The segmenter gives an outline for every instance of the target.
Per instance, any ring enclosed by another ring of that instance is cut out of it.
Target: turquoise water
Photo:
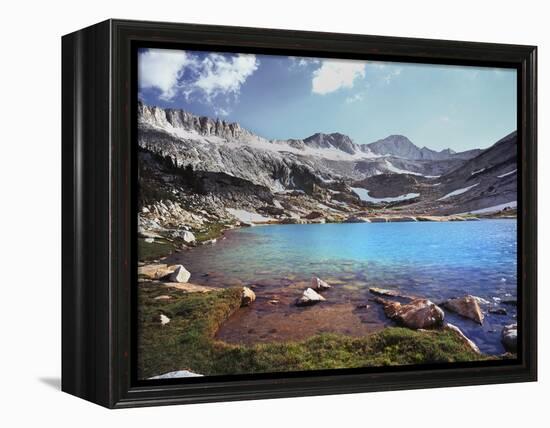
[[[499,306],[498,299],[514,299],[517,294],[517,267],[516,220],[483,220],[474,222],[358,223],[352,224],[284,225],[254,227],[230,231],[214,245],[200,247],[171,257],[191,270],[193,282],[222,286],[237,285],[256,285],[256,294],[267,299],[273,295],[282,296],[284,310],[277,308],[282,317],[288,317],[296,310],[291,303],[313,274],[339,284],[327,299],[332,304],[347,304],[351,308],[371,298],[368,287],[373,286],[398,290],[405,293],[429,298],[437,302],[450,297],[472,294],[491,301],[494,307],[506,307],[508,316],[487,314],[485,325],[481,326],[445,311],[448,321],[456,324],[487,353],[503,353],[500,337],[501,326],[514,321],[516,308],[512,306]],[[383,314],[373,309],[365,322],[387,324]],[[250,316],[257,322],[272,309],[258,303],[258,314],[251,310]],[[242,336],[238,322],[225,338],[234,339]]]

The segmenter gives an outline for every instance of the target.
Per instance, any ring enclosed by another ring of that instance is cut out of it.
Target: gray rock
[[[174,272],[169,276],[169,281],[171,282],[182,283],[187,283],[189,280],[191,276],[190,272],[185,269],[186,268],[181,265],[176,265]]]

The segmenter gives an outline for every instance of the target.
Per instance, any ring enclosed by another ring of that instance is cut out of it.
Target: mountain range
[[[317,133],[302,139],[270,140],[257,135],[238,124],[196,115],[179,109],[165,109],[140,103],[138,107],[138,144],[142,150],[171,159],[176,166],[204,173],[226,175],[265,189],[273,195],[293,191],[302,192],[311,196],[315,193],[320,200],[340,199],[342,203],[375,204],[380,200],[408,194],[418,194],[414,201],[408,201],[410,209],[422,212],[452,213],[482,209],[515,201],[516,183],[516,134],[512,133],[485,150],[477,149],[457,153],[450,149],[436,151],[413,144],[406,136],[392,135],[369,144],[357,144],[349,136],[339,133]],[[361,197],[354,189],[365,189],[370,198]],[[448,193],[470,187],[472,188],[447,197]]]

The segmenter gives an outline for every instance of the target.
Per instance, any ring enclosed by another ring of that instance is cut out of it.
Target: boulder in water
[[[468,295],[463,297],[450,299],[443,303],[443,306],[447,309],[460,315],[464,317],[472,320],[480,324],[484,323],[483,322],[484,316],[479,305],[479,298],[474,296]]]
[[[298,306],[306,306],[313,305],[326,300],[324,297],[311,288],[307,288],[303,293],[301,297],[296,300],[295,304]]]
[[[417,298],[406,304],[401,304],[400,302],[390,301],[380,298],[375,298],[376,302],[381,303],[384,307],[384,311],[387,317],[404,326],[413,329],[429,329],[441,327],[444,319],[444,311],[428,299]]]
[[[312,277],[311,282],[311,288],[317,291],[322,291],[330,289],[331,287],[328,283],[324,281],[317,277]]]
[[[511,324],[504,327],[502,331],[501,338],[502,343],[507,351],[513,352],[517,352],[517,324]]]

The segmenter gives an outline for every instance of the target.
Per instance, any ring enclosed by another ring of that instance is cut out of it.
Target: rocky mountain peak
[[[355,144],[349,136],[337,132],[335,133],[326,134],[324,133],[316,133],[304,139],[303,141],[306,146],[316,148],[335,148],[343,151],[349,154],[354,154],[358,149],[357,145]]]
[[[189,131],[193,131],[201,135],[208,136],[216,136],[230,140],[242,138],[252,135],[249,131],[243,128],[236,122],[227,122],[218,118],[214,119],[206,116],[198,116],[184,110],[168,108],[164,109],[156,106],[149,106],[139,101],[138,106],[138,115],[139,121],[156,127],[165,128],[179,128]]]

